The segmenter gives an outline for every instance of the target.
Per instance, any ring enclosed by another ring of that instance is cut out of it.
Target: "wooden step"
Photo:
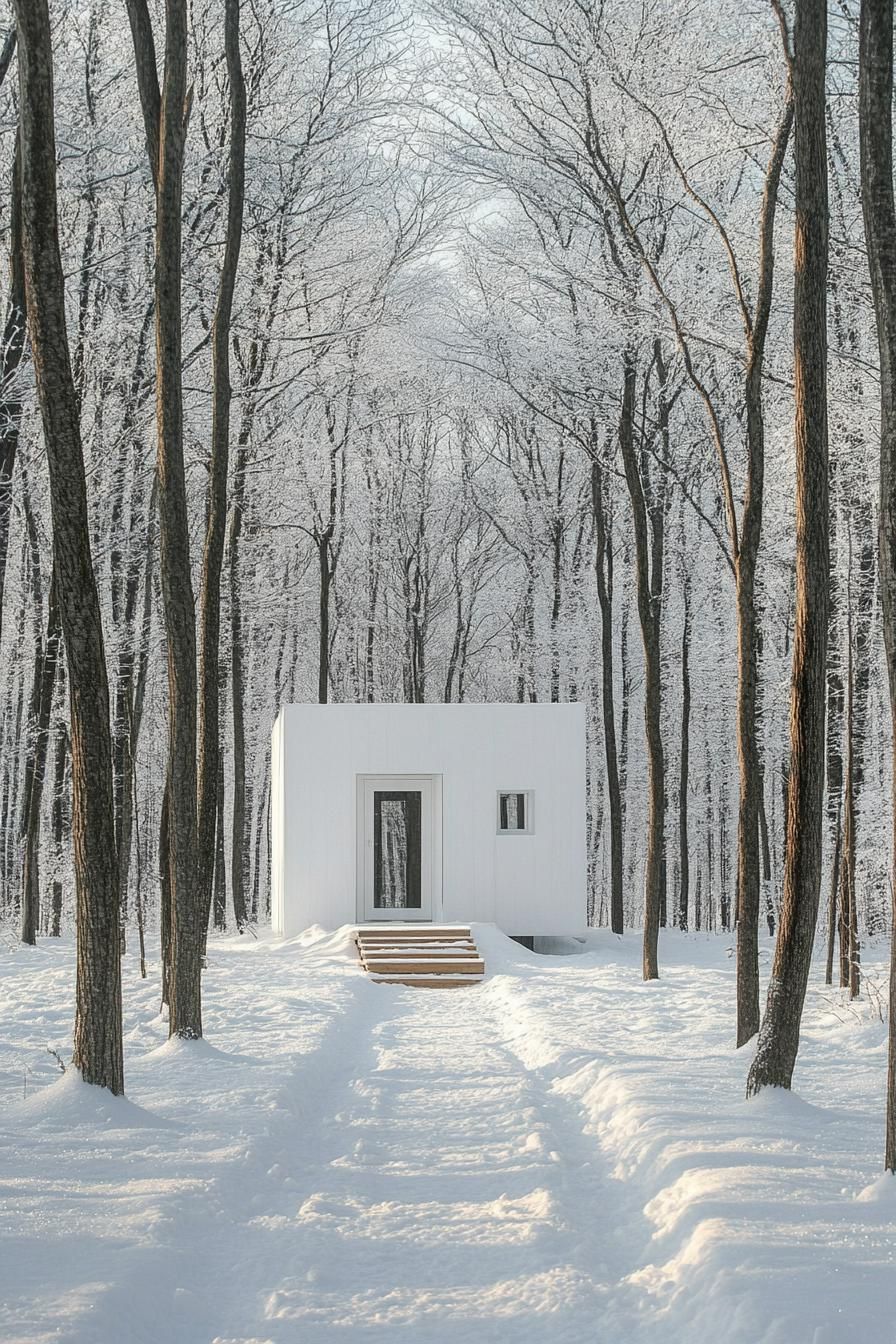
[[[384,926],[361,926],[355,930],[355,939],[361,964],[375,983],[427,988],[456,988],[481,983],[485,969],[484,961],[478,951],[470,928],[466,926]]]
[[[389,933],[378,933],[370,935],[360,933],[356,934],[356,941],[365,945],[376,945],[382,943],[405,943],[416,946],[421,944],[444,945],[454,945],[458,943],[473,943],[472,935],[466,934],[434,934],[406,936],[399,932]]]
[[[438,946],[406,944],[379,944],[373,946],[363,945],[359,950],[362,957],[401,956],[442,958],[447,957],[452,958],[478,955],[475,945],[444,945]]]
[[[373,930],[357,930],[356,941],[367,943],[383,941],[437,942],[473,941],[470,930],[454,929],[450,930],[434,929],[416,930],[394,929],[385,928]]]
[[[388,955],[450,957],[476,955],[477,951],[475,944],[454,944],[384,943],[382,944],[361,944],[360,951],[362,956],[369,957]]]
[[[423,958],[398,959],[394,958],[384,958],[366,962],[366,969],[378,975],[385,974],[423,974],[428,975],[451,974],[476,974],[480,975],[484,973],[484,963],[480,958],[458,959],[437,962]]]

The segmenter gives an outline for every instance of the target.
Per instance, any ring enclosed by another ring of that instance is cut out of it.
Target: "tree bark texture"
[[[799,1045],[800,1024],[813,947],[820,888],[824,802],[826,680],[829,606],[828,460],[826,383],[827,323],[828,209],[825,90],[827,22],[826,0],[796,0],[794,40],[795,271],[794,328],[796,501],[796,602],[790,712],[791,746],[782,909],[765,1013],[747,1085],[748,1096],[767,1086],[790,1087]]]
[[[634,441],[635,365],[628,356],[625,361],[623,396],[619,436],[627,486],[632,506],[635,546],[637,601],[645,661],[645,729],[648,759],[648,787],[649,795],[643,939],[643,976],[645,980],[658,978],[658,937],[661,910],[664,837],[665,772],[661,725],[660,609],[652,591],[650,567],[650,536],[648,512]]]
[[[169,987],[169,1033],[188,1038],[201,1037],[202,898],[198,880],[196,629],[183,449],[182,326],[181,298],[183,165],[189,106],[187,86],[188,21],[186,0],[165,0],[164,76],[159,90],[154,40],[146,0],[129,0],[128,6],[150,166],[156,189],[155,266],[156,386],[158,449],[160,572],[167,641],[169,698],[168,819],[171,938],[171,973]]]
[[[745,1044],[760,1028],[758,945],[761,888],[760,849],[760,817],[763,774],[758,743],[758,662],[759,630],[755,593],[756,573],[761,537],[764,487],[765,432],[762,380],[768,326],[771,312],[774,275],[774,228],[782,167],[791,133],[793,118],[793,89],[788,78],[787,97],[766,174],[759,227],[759,281],[753,317],[747,328],[747,365],[745,383],[747,477],[735,566],[738,651],[737,737],[740,789],[738,818],[737,921],[737,1045]]]
[[[29,330],[49,468],[54,561],[60,617],[68,661],[70,695],[74,860],[77,901],[77,958],[74,1063],[86,1081],[122,1094],[124,1086],[117,899],[118,889],[113,804],[113,769],[108,686],[99,601],[91,555],[88,505],[78,406],[67,337],[64,282],[58,239],[51,31],[47,0],[16,0],[21,128],[23,250]]]
[[[26,304],[24,266],[22,251],[22,221],[21,142],[17,135],[12,173],[10,221],[9,288],[0,367],[0,637],[2,633],[4,589],[12,508],[12,481],[19,436],[22,410],[21,395],[18,388],[18,374],[24,358],[26,339]]]
[[[601,620],[601,681],[603,728],[607,788],[610,816],[610,855],[611,877],[610,918],[612,932],[622,934],[624,929],[623,886],[623,824],[615,720],[613,635],[613,573],[612,546],[608,536],[605,474],[595,456],[591,468],[592,503],[595,531],[595,569]]]
[[[690,863],[688,827],[689,751],[690,716],[691,703],[690,662],[691,620],[689,580],[685,578],[683,589],[683,621],[681,655],[682,696],[680,744],[679,793],[679,876],[677,923],[678,929],[687,930],[689,917],[689,897]]]
[[[53,854],[56,871],[51,888],[50,935],[60,937],[63,897],[63,885],[59,873],[66,829],[67,812],[65,802],[66,769],[69,753],[69,736],[63,724],[57,731],[55,747],[51,817],[53,844]],[[60,664],[60,672],[64,680],[64,664]]]
[[[859,99],[862,197],[865,230],[877,326],[880,362],[881,420],[879,524],[879,562],[884,634],[892,722],[896,730],[896,208],[894,204],[892,130],[894,0],[862,0],[860,15]],[[885,1147],[885,1168],[896,1174],[896,876],[890,883],[893,904],[890,971],[888,1073]],[[893,858],[896,863],[896,763],[894,759],[893,784]]]
[[[55,573],[51,581],[46,636],[36,658],[34,692],[32,699],[31,716],[35,738],[27,772],[22,825],[23,849],[21,913],[21,940],[32,945],[36,942],[40,913],[39,849],[41,809],[49,743],[50,720],[59,654],[61,633]]]
[[[219,779],[220,731],[220,638],[221,582],[227,521],[227,492],[232,391],[230,369],[231,322],[242,235],[245,180],[246,96],[240,53],[240,0],[224,0],[224,43],[229,86],[230,120],[228,195],[225,247],[212,332],[213,403],[212,408],[212,443],[200,609],[198,792],[198,880],[202,893],[201,923],[204,937],[208,926],[216,861],[217,792]]]
[[[848,649],[847,659],[846,709],[844,723],[845,744],[844,761],[844,801],[843,850],[841,862],[840,944],[841,952],[841,987],[848,987],[851,999],[857,998],[860,990],[860,958],[856,896],[856,803],[854,706],[855,700],[855,684],[853,646],[853,625],[848,591],[846,628]]]
[[[246,752],[244,707],[245,677],[243,662],[243,632],[239,555],[244,510],[247,462],[247,444],[242,434],[236,457],[228,550],[230,591],[233,785],[231,851],[231,889],[235,920],[238,931],[242,933],[249,923],[246,892],[247,857]]]

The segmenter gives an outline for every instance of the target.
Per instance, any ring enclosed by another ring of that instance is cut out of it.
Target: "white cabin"
[[[289,938],[314,923],[328,928],[384,921],[451,923],[491,922],[511,936],[581,935],[586,927],[585,710],[582,704],[388,704],[289,705],[282,708],[273,729],[271,771],[272,924],[276,933]]]

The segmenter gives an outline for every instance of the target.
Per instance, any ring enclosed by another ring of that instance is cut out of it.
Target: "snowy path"
[[[501,1044],[501,1027],[477,990],[439,993],[390,988],[365,997],[365,1011],[380,1010],[363,1043],[353,1038],[349,1076],[329,1089],[316,1141],[282,1135],[274,1153],[273,1179],[308,1191],[300,1201],[287,1194],[278,1213],[256,1220],[255,1226],[278,1232],[276,1254],[258,1256],[252,1273],[268,1286],[260,1294],[266,1338],[316,1340],[363,1328],[364,1337],[372,1340],[467,1338],[493,1339],[550,1337],[560,1342],[619,1337],[596,1329],[611,1284],[626,1266],[607,1263],[612,1244],[602,1223],[611,1206],[610,1185],[593,1145],[583,1140],[580,1108],[558,1097]]]
[[[732,967],[721,939],[667,939],[663,981],[646,987],[639,979],[637,939],[601,940],[586,957],[534,957],[486,927],[477,932],[490,970],[484,985],[453,993],[375,986],[360,972],[344,933],[286,944],[216,943],[206,993],[209,1044],[165,1044],[153,987],[126,969],[128,1102],[106,1103],[70,1076],[56,1084],[47,1046],[70,1050],[71,947],[0,951],[0,1337],[6,1344],[384,1344],[544,1344],[850,1344],[895,1344],[896,1182],[861,1193],[878,1173],[885,1029],[872,1013],[854,1017],[816,988],[810,999],[796,1095],[742,1102],[746,1057],[731,1046]]]

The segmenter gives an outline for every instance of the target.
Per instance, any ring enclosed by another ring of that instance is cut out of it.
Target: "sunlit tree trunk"
[[[221,581],[225,546],[231,402],[232,398],[230,356],[233,303],[242,238],[245,181],[246,99],[240,52],[240,0],[224,0],[224,44],[228,78],[230,130],[227,217],[225,247],[212,332],[213,399],[212,408],[212,444],[200,608],[199,664],[198,817],[198,879],[202,895],[199,919],[204,941],[208,925],[216,863],[217,793],[222,774],[219,768],[220,742],[220,637]]]
[[[47,0],[16,0],[21,128],[23,250],[29,330],[49,469],[55,577],[69,672],[73,790],[73,833],[78,922],[74,1063],[86,1081],[122,1094],[124,1087],[120,971],[118,949],[118,891],[113,802],[113,770],[107,675],[99,602],[91,552],[89,516],[77,397],[67,339],[64,280],[58,240],[52,46]]]
[[[781,917],[764,1018],[747,1086],[748,1096],[767,1086],[790,1087],[798,1049],[800,1026],[815,933],[820,884],[824,795],[826,679],[829,606],[828,467],[826,371],[827,329],[828,206],[825,103],[827,16],[826,0],[796,0],[794,50],[795,261],[794,309],[796,508],[796,605],[791,693],[791,747],[788,795],[786,852]]]
[[[881,417],[879,542],[880,579],[891,716],[896,741],[896,208],[894,204],[892,130],[894,0],[861,0],[859,86],[862,196],[865,230],[877,326],[880,361]],[[885,1167],[896,1174],[896,876],[891,880],[892,920],[889,1002],[889,1032]],[[891,858],[896,862],[896,762],[894,758],[893,781],[893,826]]]

